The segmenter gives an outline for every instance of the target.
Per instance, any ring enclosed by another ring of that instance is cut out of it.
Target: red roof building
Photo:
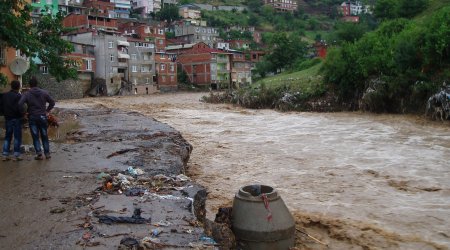
[[[208,85],[214,89],[225,88],[229,88],[231,81],[231,53],[226,52],[216,49],[210,48],[206,43],[201,42],[193,46],[190,50],[186,50],[177,57],[177,61],[180,65],[182,70],[185,71],[189,78],[191,83],[206,86]]]
[[[119,23],[119,31],[125,35],[134,35],[147,41],[152,41],[155,45],[155,51],[160,52],[165,51],[165,48],[167,45],[165,34],[165,30],[166,22],[157,22],[150,24],[142,23],[134,21],[127,21],[125,22]]]

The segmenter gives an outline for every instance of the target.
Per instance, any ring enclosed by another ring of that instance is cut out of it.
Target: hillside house
[[[190,50],[186,50],[177,57],[177,61],[180,66],[181,70],[185,71],[189,78],[191,83],[205,86],[209,86],[214,89],[225,88],[230,87],[231,79],[231,53],[216,49],[211,48],[205,43],[201,42],[193,46]]]
[[[244,40],[228,40],[230,41],[226,41],[230,44],[230,48],[232,49],[241,50],[245,50],[250,48],[250,41]]]
[[[271,6],[273,8],[278,11],[283,12],[293,12],[297,10],[297,0],[264,0],[265,5]]]
[[[205,43],[210,47],[214,47],[215,44],[219,36],[219,33],[217,28],[202,26],[195,25],[191,22],[177,22],[174,27],[175,37],[181,39],[186,43],[197,43],[201,42]]]
[[[344,1],[340,6],[340,11],[344,17],[349,16],[357,16],[364,13],[371,13],[371,9],[370,5],[363,5],[363,3],[359,1]]]
[[[112,31],[117,30],[117,19],[113,18],[110,18],[106,16],[101,16],[96,14],[94,15],[76,14],[72,13],[68,15],[63,19],[63,26],[68,27],[77,28],[81,30],[84,29],[90,29],[92,28],[102,30],[108,30]]]
[[[251,71],[252,65],[251,61],[247,60],[246,61],[246,57],[244,53],[239,51],[229,51],[232,52],[232,56],[231,65],[232,63],[231,72],[231,80],[234,88],[238,88],[244,85],[251,84],[252,82],[252,75]]]
[[[182,18],[187,19],[200,19],[201,17],[201,11],[200,7],[197,6],[192,4],[185,4],[187,5],[183,5],[179,6],[179,14]]]
[[[149,14],[154,13],[155,13],[161,10],[163,3],[164,2],[164,4],[171,4],[177,1],[173,0],[170,1],[168,0],[163,1],[159,0],[132,0],[132,5],[134,10],[138,12],[141,16],[142,17],[148,17]]]

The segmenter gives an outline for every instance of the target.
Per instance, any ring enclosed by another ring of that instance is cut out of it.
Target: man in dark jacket
[[[49,142],[47,130],[48,128],[48,122],[47,117],[48,113],[52,110],[55,105],[55,101],[51,98],[47,91],[44,90],[37,87],[38,83],[37,79],[34,77],[32,77],[29,82],[31,89],[23,94],[19,102],[19,106],[24,106],[22,105],[27,104],[27,108],[30,131],[31,133],[36,154],[35,160],[43,160],[44,158],[42,152],[40,139],[41,137],[44,153],[46,158],[51,159]],[[48,107],[46,104],[49,103]]]
[[[22,94],[19,93],[20,87],[20,82],[16,80],[11,82],[11,89],[9,92],[2,94],[3,112],[5,119],[5,129],[6,129],[4,142],[3,147],[2,155],[4,160],[9,160],[9,156],[11,143],[13,136],[14,138],[14,142],[13,147],[15,160],[21,160],[21,149],[20,149],[22,142],[22,125],[23,109],[18,104]]]

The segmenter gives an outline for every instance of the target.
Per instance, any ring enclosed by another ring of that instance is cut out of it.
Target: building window
[[[4,47],[0,47],[0,65],[5,65],[6,63],[6,52]]]
[[[48,74],[48,67],[46,66],[41,66],[40,68],[40,72],[43,74]]]
[[[91,71],[92,69],[92,60],[86,60],[86,70],[87,70]]]
[[[136,65],[132,65],[132,72],[138,72],[137,67]]]
[[[166,76],[165,76],[160,77],[162,78],[162,82],[166,82]]]
[[[165,64],[161,64],[160,67],[161,70],[165,70]]]
[[[164,44],[164,40],[163,39],[159,39],[159,44],[162,45]]]
[[[158,33],[159,35],[163,35],[164,34],[164,30],[162,29],[158,29]]]
[[[135,54],[131,54],[131,59],[133,60],[137,60],[137,55]]]
[[[165,58],[165,55],[164,54],[160,54],[160,58],[163,59]]]
[[[174,76],[172,74],[170,77],[170,81],[173,82],[174,82]]]
[[[113,41],[109,41],[108,44],[108,48],[113,48]]]
[[[18,48],[15,53],[16,57],[20,57],[21,56],[21,52]]]
[[[174,64],[170,64],[170,71],[173,72],[174,72]]]
[[[111,54],[110,57],[110,61],[113,62],[114,62],[114,55]]]

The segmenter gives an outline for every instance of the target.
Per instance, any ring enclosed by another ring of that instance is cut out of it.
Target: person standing
[[[27,104],[27,109],[28,115],[29,125],[34,147],[36,153],[35,160],[43,160],[44,158],[41,147],[41,143],[40,138],[42,141],[42,145],[45,157],[49,160],[51,158],[49,141],[47,132],[48,128],[48,122],[47,117],[49,113],[55,105],[55,101],[50,96],[47,91],[37,87],[38,83],[37,79],[33,76],[29,81],[30,89],[22,95],[19,101],[19,106],[24,106],[22,105]]]
[[[22,133],[22,128],[23,108],[19,105],[19,101],[22,95],[19,93],[20,87],[20,82],[14,79],[11,83],[11,90],[8,92],[2,95],[3,112],[5,119],[5,137],[3,147],[2,156],[4,161],[9,160],[10,148],[12,140],[14,137],[13,148],[15,160],[19,161],[22,160],[21,155]]]

